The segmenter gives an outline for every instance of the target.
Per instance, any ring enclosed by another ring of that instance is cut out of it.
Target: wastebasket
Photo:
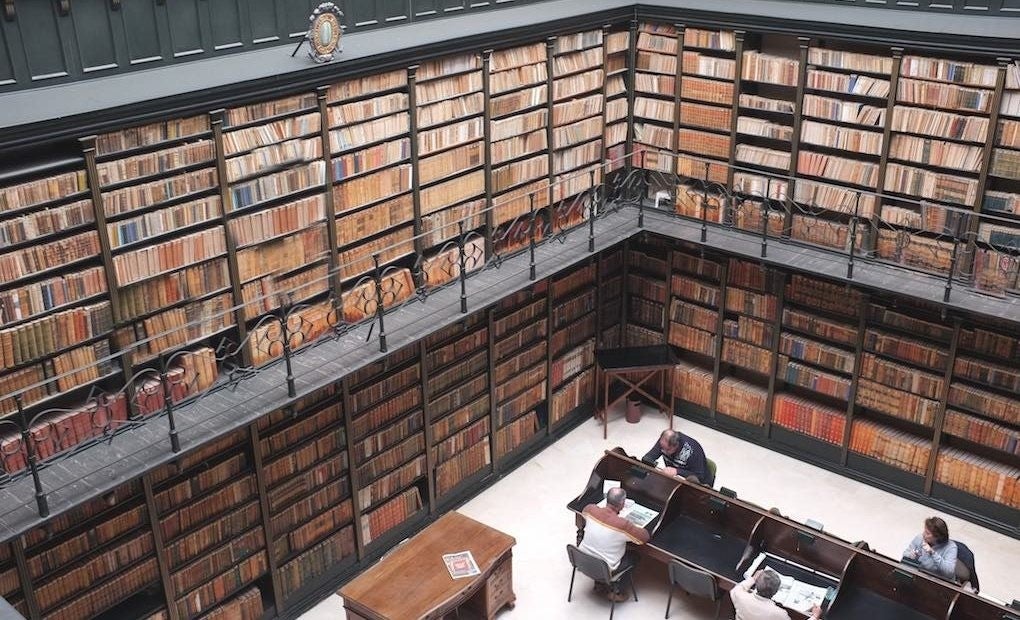
[[[625,416],[627,422],[632,424],[640,422],[642,414],[642,403],[640,400],[628,398],[627,401],[626,412]]]

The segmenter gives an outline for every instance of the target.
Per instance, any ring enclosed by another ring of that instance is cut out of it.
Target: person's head
[[[625,505],[626,497],[626,493],[624,489],[619,487],[614,487],[608,491],[606,497],[607,501],[607,505],[618,510],[622,509]]]
[[[948,527],[946,523],[942,518],[933,516],[925,520],[923,536],[924,542],[932,546],[944,544],[949,541],[949,536]]]
[[[770,599],[779,591],[780,585],[780,581],[779,577],[774,571],[768,570],[762,570],[755,578],[755,590],[761,597]]]
[[[676,453],[680,445],[680,435],[675,431],[668,429],[660,434],[658,445],[661,452],[668,455],[672,455]]]

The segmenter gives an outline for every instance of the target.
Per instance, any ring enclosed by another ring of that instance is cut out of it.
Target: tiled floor
[[[564,546],[575,539],[574,519],[564,506],[582,490],[596,461],[606,449],[621,445],[629,454],[643,454],[654,442],[664,426],[663,417],[646,413],[640,424],[627,424],[620,415],[611,419],[608,441],[602,439],[602,428],[591,419],[459,509],[463,513],[514,536],[514,586],[517,597],[515,610],[501,613],[500,618],[540,619],[608,617],[609,602],[592,591],[590,581],[579,575],[572,603],[565,601],[571,573]],[[775,506],[796,520],[811,518],[822,522],[827,530],[849,540],[864,539],[884,555],[897,557],[912,537],[921,530],[923,519],[935,513],[932,509],[679,418],[676,427],[698,439],[719,467],[716,484],[737,490],[740,497],[765,506]],[[965,541],[975,552],[983,593],[1006,602],[1020,597],[1016,566],[1020,566],[1020,542],[948,515],[944,515],[953,538]],[[668,593],[663,565],[646,561],[638,568],[637,587],[639,600],[617,604],[616,619],[655,618],[664,613]],[[671,618],[711,618],[714,610],[710,604],[675,597]],[[342,619],[342,599],[334,595],[303,616],[302,620]]]

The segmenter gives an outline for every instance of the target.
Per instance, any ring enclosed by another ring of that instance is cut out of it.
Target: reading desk
[[[503,606],[514,607],[515,599],[512,584],[511,550],[515,542],[514,538],[456,512],[450,512],[393,550],[341,589],[345,609],[350,620],[437,620],[463,607],[468,607],[487,620],[491,620]],[[454,579],[442,556],[470,551],[479,571],[477,575]]]
[[[957,586],[875,553],[863,551],[844,540],[770,512],[758,506],[670,476],[627,455],[621,448],[614,448],[597,461],[584,491],[567,505],[576,515],[579,542],[583,536],[584,520],[580,513],[585,505],[601,501],[604,481],[618,481],[632,499],[660,513],[647,527],[652,535],[649,543],[634,548],[641,553],[665,564],[675,558],[714,574],[720,588],[728,590],[759,567],[766,566],[787,577],[817,589],[830,589],[826,620],[1020,620],[1020,611],[967,592]],[[806,618],[812,603],[792,596],[785,606],[794,618]]]

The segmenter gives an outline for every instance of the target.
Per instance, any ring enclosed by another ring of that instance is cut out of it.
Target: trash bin
[[[632,424],[640,422],[642,414],[642,403],[640,400],[628,398],[627,401],[626,412],[625,416],[627,422]]]

